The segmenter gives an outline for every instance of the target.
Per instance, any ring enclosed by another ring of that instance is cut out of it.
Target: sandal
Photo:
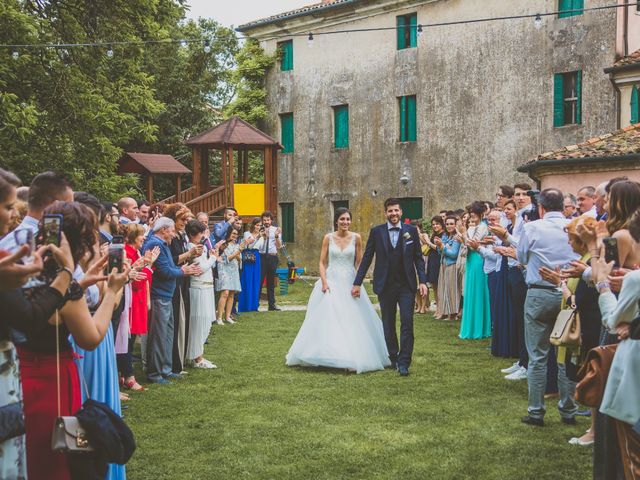
[[[124,382],[124,386],[128,389],[135,391],[145,391],[146,389],[136,381],[135,377],[131,377],[130,379]]]

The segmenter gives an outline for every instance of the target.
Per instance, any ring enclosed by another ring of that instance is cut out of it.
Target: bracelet
[[[596,288],[601,294],[601,290],[610,290],[610,283],[606,281],[596,282]]]
[[[73,279],[73,272],[67,267],[60,267],[57,273],[66,272],[68,275],[69,273],[69,281],[71,282]]]

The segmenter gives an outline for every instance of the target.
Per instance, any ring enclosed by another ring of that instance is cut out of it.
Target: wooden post
[[[209,150],[207,146],[202,146],[200,155],[201,159],[201,173],[200,177],[201,179],[201,194],[204,194],[210,190],[209,179]]]
[[[192,175],[193,185],[195,189],[195,197],[199,196],[203,193],[201,190],[201,150],[199,145],[194,145],[192,148]]]
[[[225,203],[229,206],[229,200],[228,183],[227,178],[228,180],[227,159],[227,150],[224,145],[221,149],[221,171],[222,183],[225,188],[224,194],[225,196]]]
[[[149,203],[153,203],[153,174],[149,173],[146,174],[146,179],[147,199]]]
[[[264,198],[266,210],[272,211],[271,200],[271,187],[272,183],[271,172],[271,147],[264,147],[262,150],[263,161],[264,167],[264,181],[265,185],[264,192],[265,198]]]
[[[234,204],[234,184],[235,176],[234,157],[233,146],[229,146],[229,181],[230,179],[229,187],[229,191],[230,205],[233,206]]]
[[[180,174],[176,174],[175,180],[176,196],[176,201],[180,202],[181,184],[181,176]]]
[[[273,210],[277,212],[278,192],[278,168],[277,147],[270,147],[272,160],[271,163],[271,181],[272,185],[271,188],[271,202]]]
[[[246,183],[244,182],[243,182],[244,174],[243,170],[244,168],[244,161],[243,159],[244,151],[243,149],[239,149],[237,153],[238,153],[238,182],[240,183]]]
[[[244,173],[243,182],[245,183],[249,183],[249,150],[245,148],[244,154],[245,154],[244,158],[243,175]]]

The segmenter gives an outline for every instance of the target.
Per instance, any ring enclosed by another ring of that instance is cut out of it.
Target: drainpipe
[[[616,118],[616,129],[621,129],[621,91],[615,81],[614,77],[610,73],[609,77],[612,84],[615,90]]]
[[[628,12],[629,6],[625,6],[623,9],[623,56],[627,56],[629,54],[628,41]],[[623,0],[624,4],[627,0]]]

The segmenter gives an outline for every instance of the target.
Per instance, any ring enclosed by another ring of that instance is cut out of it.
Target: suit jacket
[[[376,259],[373,276],[373,289],[375,294],[380,295],[384,289],[389,269],[389,253],[392,246],[387,223],[372,228],[369,235],[361,263],[354,281],[354,285],[361,285],[375,255]],[[416,227],[402,223],[398,242],[402,242],[402,257],[408,285],[412,292],[417,291],[416,274],[420,283],[426,283],[425,266],[418,232]],[[404,237],[408,234],[409,238]]]

